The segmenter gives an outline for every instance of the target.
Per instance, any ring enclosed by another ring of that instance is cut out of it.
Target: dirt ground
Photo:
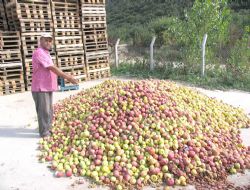
[[[46,166],[46,164],[39,163],[36,156],[38,152],[37,149],[39,138],[38,134],[35,109],[32,97],[30,92],[25,92],[25,93],[3,96],[0,97],[0,190],[81,190],[89,189],[88,188],[90,184],[86,179],[74,177],[72,178],[55,178],[50,170]],[[240,107],[244,109],[246,113],[250,114],[250,93],[235,91],[214,91],[196,88],[199,91],[207,95],[221,100],[236,107]],[[250,185],[250,173],[248,170],[245,174],[239,174],[229,177],[228,180],[239,186],[246,185]],[[54,103],[78,92],[79,91],[71,91],[67,92],[58,92],[54,93]],[[80,86],[80,90],[89,88],[101,83],[106,79],[101,80],[83,82]],[[242,132],[242,139],[246,145],[250,146],[250,130],[244,129]],[[176,189],[195,189],[191,186],[183,188],[173,188]],[[91,188],[94,190],[108,189],[103,187]],[[148,187],[144,190],[152,190],[155,188]],[[76,184],[80,181],[83,184]]]

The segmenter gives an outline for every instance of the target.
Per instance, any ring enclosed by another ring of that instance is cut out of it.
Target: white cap
[[[40,35],[42,36],[40,37],[49,38],[53,38],[51,34],[49,33],[44,33]]]

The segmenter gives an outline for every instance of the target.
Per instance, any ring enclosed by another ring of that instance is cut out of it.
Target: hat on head
[[[42,36],[40,37],[49,38],[53,38],[51,34],[49,33],[44,33],[40,35]]]

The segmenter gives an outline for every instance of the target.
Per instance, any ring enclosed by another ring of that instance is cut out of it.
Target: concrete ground
[[[46,166],[46,164],[39,163],[36,156],[38,152],[37,149],[39,139],[37,127],[35,109],[32,97],[30,92],[25,92],[25,93],[9,95],[0,97],[0,190],[81,190],[89,189],[88,188],[90,184],[86,179],[77,177],[69,178],[55,178],[50,170]],[[250,114],[250,93],[248,93],[237,91],[213,91],[197,88],[197,90],[211,97],[214,97],[234,106],[243,108],[246,113]],[[248,170],[245,174],[238,174],[227,178],[239,186],[246,185],[250,185],[250,173]],[[54,93],[54,103],[78,92],[79,91],[71,91],[67,92],[58,92]],[[90,81],[81,84],[79,89],[84,89],[92,87],[103,82],[104,80]],[[242,137],[245,144],[250,146],[250,132],[247,128],[242,131]],[[103,187],[97,187],[92,190],[103,189],[108,189]],[[179,189],[195,189],[191,186]],[[154,188],[149,187],[145,190],[153,190]]]

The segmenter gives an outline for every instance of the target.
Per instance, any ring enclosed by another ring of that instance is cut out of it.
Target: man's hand
[[[52,65],[53,66],[49,66],[48,69],[55,73],[57,75],[67,80],[73,84],[78,84],[78,80],[74,78],[74,77],[63,72],[58,68],[56,66]]]
[[[73,84],[78,84],[79,83],[77,79],[76,79],[72,76],[70,76],[66,78],[67,80]]]

